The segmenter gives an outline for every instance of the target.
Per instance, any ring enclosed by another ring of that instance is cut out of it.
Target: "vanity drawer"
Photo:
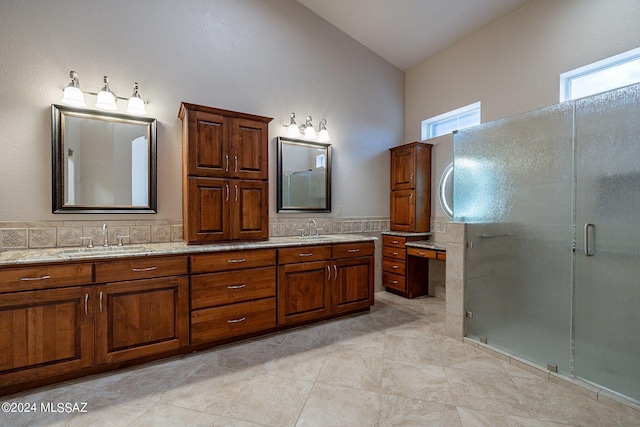
[[[400,248],[404,248],[406,243],[406,238],[402,237],[394,236],[384,235],[382,236],[383,240],[383,244],[384,246],[388,246]]]
[[[171,257],[143,257],[125,260],[98,262],[95,264],[96,268],[96,283],[102,283],[113,282],[138,279],[182,275],[188,274],[187,256],[173,256]]]
[[[405,260],[406,252],[406,250],[395,247],[385,246],[383,246],[382,250],[382,254],[384,258],[390,258],[402,260]]]
[[[446,253],[442,251],[438,251],[429,249],[423,249],[419,248],[409,247],[407,250],[409,256],[414,256],[432,259],[446,260]]]
[[[406,263],[403,261],[391,259],[383,259],[382,264],[382,270],[391,273],[404,276],[406,271]]]
[[[382,276],[382,285],[389,288],[395,289],[401,291],[405,292],[405,277],[395,274],[383,271]]]
[[[191,309],[197,309],[218,306],[233,303],[258,299],[268,297],[276,297],[276,266],[262,268],[196,275],[191,276]]]
[[[77,263],[79,264],[53,265],[25,267],[0,269],[0,292],[9,292],[50,288],[59,287],[92,284],[92,263]]]
[[[276,249],[268,249],[266,250],[252,250],[246,251],[224,252],[208,254],[194,255],[191,256],[191,274],[243,269],[248,268],[272,266],[276,264]]]
[[[243,335],[250,333],[272,328],[276,326],[276,298],[267,298],[255,301],[238,303],[219,307],[196,310],[191,312],[191,344],[200,344]]]
[[[437,252],[436,250],[417,248],[413,247],[410,247],[406,249],[409,256],[415,256],[425,258],[436,259],[437,257]]]
[[[350,244],[337,244],[332,247],[332,258],[335,259],[349,258],[353,257],[370,256],[374,255],[374,243],[354,243]]]
[[[287,264],[304,262],[329,260],[332,254],[332,250],[331,246],[325,246],[308,246],[279,249],[278,252],[278,264]]]

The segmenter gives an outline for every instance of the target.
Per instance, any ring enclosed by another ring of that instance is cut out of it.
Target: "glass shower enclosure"
[[[640,84],[544,108],[461,131],[454,135],[454,221],[467,223],[466,294],[465,309],[473,313],[466,323],[468,337],[484,340],[490,345],[544,367],[556,367],[559,373],[595,384],[640,401],[640,337],[637,332],[640,322],[640,164]]]

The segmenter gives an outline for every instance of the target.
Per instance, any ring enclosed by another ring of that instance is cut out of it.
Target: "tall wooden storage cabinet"
[[[265,117],[192,104],[181,103],[179,117],[183,123],[183,238],[187,244],[209,243],[232,240],[259,240],[268,238],[268,123],[273,119]]]
[[[430,228],[431,204],[431,154],[432,144],[415,142],[390,149],[391,153],[391,196],[390,229],[394,231],[415,232],[428,232]]]

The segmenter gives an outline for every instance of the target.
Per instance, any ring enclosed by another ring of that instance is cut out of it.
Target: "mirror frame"
[[[447,196],[447,186],[453,185],[453,172],[454,166],[453,162],[447,165],[443,171],[439,183],[439,199],[441,207],[444,213],[449,219],[453,219],[453,197],[450,201]]]
[[[288,138],[284,137],[277,137],[277,212],[294,213],[298,212],[301,213],[313,212],[320,213],[327,213],[331,212],[331,156],[331,144],[299,139]],[[321,148],[325,149],[326,159],[326,175],[325,182],[326,196],[324,206],[320,207],[309,207],[311,208],[283,206],[283,163],[285,160],[283,157],[283,148],[285,144],[293,145],[306,146],[313,148]]]
[[[99,111],[52,104],[51,109],[52,131],[52,208],[53,214],[60,213],[157,213],[157,120],[154,118]],[[121,205],[103,206],[79,205],[65,205],[64,200],[64,116],[69,116],[91,120],[104,120],[116,122],[143,125],[147,127],[147,135],[149,143],[149,195],[147,207]]]

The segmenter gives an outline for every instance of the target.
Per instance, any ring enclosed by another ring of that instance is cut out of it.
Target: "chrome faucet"
[[[104,242],[103,246],[106,247],[110,246],[109,245],[108,240],[108,227],[106,223],[104,223],[102,228],[102,232],[104,236]]]
[[[312,224],[314,228],[315,230],[315,235],[318,236],[318,232],[317,225],[316,221],[312,219],[309,223],[309,236],[312,236],[311,229]]]

